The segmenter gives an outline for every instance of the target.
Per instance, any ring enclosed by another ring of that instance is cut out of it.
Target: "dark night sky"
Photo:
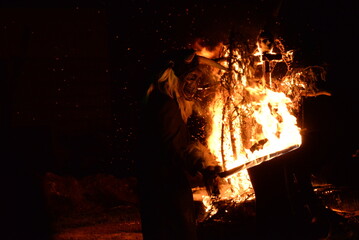
[[[326,66],[328,73],[328,78],[323,87],[333,93],[332,98],[322,97],[311,100],[306,115],[309,127],[320,129],[338,145],[337,155],[350,155],[358,146],[358,119],[357,70],[355,61],[357,57],[357,27],[358,5],[357,1],[279,1],[168,1],[164,3],[157,1],[77,1],[73,0],[57,4],[38,1],[3,1],[0,16],[1,79],[4,84],[1,91],[2,112],[1,123],[7,133],[2,137],[12,139],[8,149],[16,153],[14,159],[27,167],[66,174],[83,175],[106,171],[122,175],[132,175],[137,131],[137,123],[142,97],[157,60],[164,51],[188,47],[197,38],[202,38],[209,46],[228,39],[229,32],[234,29],[242,39],[254,40],[260,29],[266,27],[285,40],[286,48],[296,50],[300,64]],[[282,2],[275,16],[278,5]]]

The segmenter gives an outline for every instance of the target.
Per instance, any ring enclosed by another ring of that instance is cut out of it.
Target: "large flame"
[[[259,79],[254,76],[252,68],[263,64],[262,60],[253,61],[254,57],[261,54],[258,50],[253,54],[246,54],[242,49],[220,45],[223,50],[223,58],[227,60],[221,63],[230,69],[226,72],[221,71],[221,87],[219,87],[215,97],[208,106],[211,117],[211,131],[207,140],[208,147],[215,157],[219,165],[226,170],[248,163],[262,157],[282,150],[292,146],[301,146],[301,141],[300,129],[297,125],[297,119],[294,113],[299,107],[299,99],[306,88],[305,82],[301,78],[301,72],[290,70],[289,62],[293,51],[282,52],[282,60],[288,67],[288,72],[274,84],[269,86],[265,84],[263,77]],[[230,200],[238,203],[255,198],[254,191],[247,170],[244,169],[223,179],[220,183],[220,193],[215,200]],[[216,212],[211,200],[211,196],[203,195],[203,202],[208,211]],[[202,48],[196,54],[208,57],[214,56],[206,48]]]

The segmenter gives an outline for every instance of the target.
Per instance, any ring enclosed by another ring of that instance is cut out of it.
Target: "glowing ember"
[[[274,54],[271,49],[265,53],[258,47],[254,53],[249,53],[243,50],[240,45],[225,46],[221,44],[223,63],[229,71],[217,73],[221,83],[214,97],[208,106],[208,110],[211,119],[210,126],[211,131],[207,140],[207,145],[224,171],[246,164],[242,170],[222,179],[219,185],[219,195],[214,198],[210,196],[203,196],[203,203],[211,214],[215,214],[216,210],[213,206],[213,201],[228,200],[239,202],[254,199],[254,192],[246,168],[254,166],[272,158],[271,154],[293,147],[299,147],[301,143],[300,129],[297,125],[297,120],[295,114],[299,108],[299,99],[310,91],[314,94],[315,90],[304,76],[307,69],[292,69],[291,64],[293,57],[293,51],[286,51],[278,38],[275,44],[280,53]],[[272,78],[271,71],[267,71],[264,67],[272,69],[279,62],[287,66],[287,72],[282,75],[283,77]],[[198,50],[197,55],[215,56],[216,52],[212,54],[207,49],[203,48]],[[261,75],[255,74],[259,66],[261,70]],[[219,47],[214,50],[218,53]],[[196,44],[197,48],[201,45]]]

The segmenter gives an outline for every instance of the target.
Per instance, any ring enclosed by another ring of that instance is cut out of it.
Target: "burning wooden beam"
[[[234,168],[218,173],[218,176],[225,178],[234,174],[238,172],[258,165],[266,161],[268,161],[275,158],[292,151],[299,148],[301,146],[299,145],[294,145],[292,146],[287,148],[283,150],[275,152],[253,160]]]

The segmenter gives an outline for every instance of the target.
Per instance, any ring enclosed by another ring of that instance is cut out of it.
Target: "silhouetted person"
[[[142,125],[140,133],[140,143],[138,165],[138,175],[140,195],[142,228],[144,240],[197,240],[196,225],[196,219],[191,185],[196,179],[200,181],[204,178],[201,173],[207,166],[211,159],[209,152],[206,152],[206,148],[192,140],[187,125],[187,121],[193,111],[196,100],[198,85],[206,76],[205,70],[209,66],[223,68],[220,64],[206,58],[197,56],[193,50],[179,50],[164,60],[167,65],[148,89],[142,119]]]

